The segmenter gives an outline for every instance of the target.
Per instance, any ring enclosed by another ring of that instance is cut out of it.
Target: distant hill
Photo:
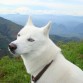
[[[0,56],[2,56],[8,54],[8,45],[10,41],[15,39],[16,37],[17,32],[22,28],[22,26],[8,20],[1,17],[0,18]]]
[[[63,37],[56,35],[50,35],[50,38],[54,41],[52,42],[56,43],[60,41],[67,43],[67,42],[74,41],[80,41],[80,39],[75,37]]]
[[[18,32],[23,26],[17,24],[8,20],[1,17],[0,18],[0,57],[4,56],[2,55],[7,55],[8,54],[9,56],[8,48],[8,44],[15,39]],[[55,35],[50,35],[50,38],[55,42],[61,41],[65,42],[72,41],[79,41],[79,39],[77,38],[68,38]],[[63,26],[63,27],[65,26],[61,25],[59,26]]]
[[[47,23],[50,19],[52,22],[52,28],[50,32],[50,34],[57,35],[65,37],[77,37],[81,39],[83,39],[83,35],[82,37],[83,33],[83,16],[76,16],[62,15],[50,15],[46,14],[44,15],[32,15],[33,23],[38,26],[45,26],[43,25],[47,24]],[[20,24],[24,26],[26,23],[28,19],[28,15],[13,14],[10,14],[6,15],[0,15],[1,16],[14,22]]]

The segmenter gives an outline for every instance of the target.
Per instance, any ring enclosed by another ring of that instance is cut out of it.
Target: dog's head
[[[41,28],[38,28],[34,26],[32,22],[31,17],[29,17],[28,22],[25,26],[17,35],[17,39],[9,44],[9,50],[14,54],[22,55],[25,54],[29,54],[33,52],[39,52],[37,51],[41,49],[41,47],[44,47],[48,41],[47,41],[49,37],[49,31],[51,23],[50,21],[46,26],[45,26]]]

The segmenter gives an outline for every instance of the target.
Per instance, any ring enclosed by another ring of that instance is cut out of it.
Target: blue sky
[[[0,0],[0,14],[13,14],[17,13],[24,14],[59,14],[68,15],[83,16],[83,0]]]

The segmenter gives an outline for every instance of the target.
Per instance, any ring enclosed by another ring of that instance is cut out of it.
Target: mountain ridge
[[[41,27],[47,24],[49,22],[47,21],[52,21],[52,28],[50,32],[50,34],[59,35],[59,36],[68,37],[77,37],[81,39],[83,39],[83,35],[82,37],[83,33],[83,30],[81,30],[81,27],[83,27],[83,16],[77,16],[63,15],[50,15],[46,14],[44,15],[32,15],[32,19],[34,24],[35,25],[39,27]],[[10,15],[1,15],[1,16],[14,22],[24,26],[26,23],[28,19],[28,15],[13,14],[8,14]],[[76,32],[77,27],[78,29]]]
[[[0,18],[0,56],[1,58],[4,54],[5,55],[9,54],[8,49],[8,45],[10,41],[15,39],[16,37],[17,32],[23,27],[15,23],[1,17]]]

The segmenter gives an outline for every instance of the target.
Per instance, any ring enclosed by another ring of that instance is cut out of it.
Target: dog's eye
[[[16,35],[19,37],[20,35],[21,34]]]
[[[36,41],[34,39],[30,38],[26,40],[29,40],[27,41],[31,42]]]

